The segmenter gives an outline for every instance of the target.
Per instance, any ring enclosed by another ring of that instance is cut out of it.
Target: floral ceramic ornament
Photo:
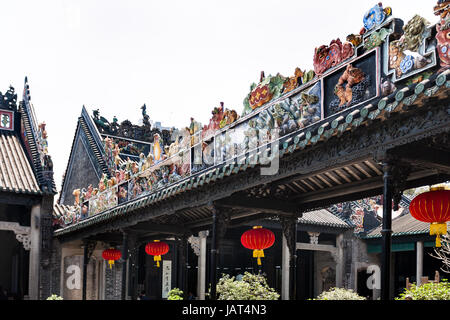
[[[386,18],[392,14],[392,11],[390,7],[383,9],[382,3],[380,2],[369,10],[370,11],[367,11],[363,18],[364,29],[365,28],[367,32],[375,28],[383,23],[386,19]]]
[[[379,46],[383,43],[386,38],[392,31],[391,29],[381,28],[379,31],[371,33],[369,37],[364,40],[364,49],[369,50]]]
[[[289,79],[279,74],[275,76],[268,75],[267,78],[262,70],[259,83],[257,86],[254,82],[250,88],[250,92],[244,100],[244,110],[242,116],[244,116],[250,113],[255,109],[260,107],[271,100],[279,97],[283,91],[285,82]]]
[[[450,47],[450,17],[449,13],[450,7],[450,1],[439,1],[437,6],[435,8],[435,15],[439,15],[441,19],[440,22],[436,24],[436,28],[437,34],[436,33],[437,46],[436,46],[440,60],[441,71],[450,68],[450,57],[449,53]]]
[[[328,46],[323,45],[315,49],[313,62],[315,74],[319,76],[323,74],[327,70],[339,64],[345,60],[351,57],[354,53],[354,49],[353,45],[349,42],[342,44],[339,38],[338,39],[331,41],[330,45]]]
[[[224,115],[224,102],[220,102],[220,106],[213,109],[211,113],[212,115],[208,125],[204,125],[201,135],[202,135],[202,138],[208,138],[214,134],[216,130],[220,130],[220,123],[223,119]]]
[[[406,55],[400,63],[399,67],[402,73],[405,74],[413,70],[414,66],[414,57],[411,55]]]
[[[394,69],[396,72],[397,77],[400,77],[402,74],[402,70],[401,72],[400,65],[401,61],[404,59],[405,55],[402,50],[399,42],[398,40],[390,43],[389,48],[389,67],[390,69]]]
[[[301,69],[297,67],[295,70],[294,76],[289,78],[284,84],[284,91],[282,92],[286,93],[291,91],[297,87],[301,84],[304,73]]]
[[[424,39],[424,33],[429,23],[426,19],[418,15],[416,15],[403,27],[404,33],[400,40],[402,44],[402,48],[405,50],[409,50],[417,52]]]
[[[442,70],[444,69],[448,69],[450,66],[450,52],[449,54],[450,46],[450,29],[443,29],[445,28],[441,24],[437,24],[436,27],[437,33],[436,37],[437,41],[437,48],[440,60],[440,65]]]
[[[346,41],[352,43],[355,48],[359,46],[362,42],[362,37],[363,36],[354,34],[350,34],[346,37]]]
[[[437,4],[434,8],[434,13],[436,16],[440,16],[441,21],[442,20],[446,18],[450,12],[450,1],[448,0],[439,0]]]

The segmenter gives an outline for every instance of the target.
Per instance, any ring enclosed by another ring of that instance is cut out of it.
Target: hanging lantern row
[[[148,255],[153,255],[154,257],[154,261],[158,262],[157,263],[157,267],[160,267],[161,256],[167,254],[169,250],[169,247],[167,243],[159,241],[160,240],[154,240],[154,242],[151,242],[146,245],[145,250]]]
[[[115,261],[120,259],[122,255],[121,253],[118,249],[110,248],[112,249],[107,249],[103,251],[102,255],[103,259],[107,260],[110,267],[110,270],[114,264]]]
[[[257,259],[257,264],[261,266],[261,258],[264,258],[264,251],[262,250],[269,248],[273,245],[275,240],[275,236],[273,232],[260,226],[254,226],[253,229],[247,231],[242,234],[241,238],[241,242],[244,247],[248,249],[253,250],[253,257]]]
[[[436,187],[415,197],[411,202],[409,206],[409,210],[412,216],[416,219],[423,222],[431,223],[430,228],[430,235],[436,235],[436,247],[441,247],[441,241],[440,236],[447,233],[447,221],[450,221],[450,190],[446,190],[442,187]]]

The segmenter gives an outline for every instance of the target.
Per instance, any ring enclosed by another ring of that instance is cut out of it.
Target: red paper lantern
[[[147,254],[155,256],[154,257],[154,261],[158,262],[157,263],[157,267],[161,266],[160,265],[159,261],[161,261],[161,256],[167,254],[169,250],[169,248],[168,244],[164,242],[160,242],[159,240],[154,240],[154,242],[151,242],[146,245],[145,250]]]
[[[431,191],[423,193],[415,197],[410,203],[409,210],[412,216],[416,219],[424,222],[431,223],[430,228],[430,235],[436,235],[436,247],[441,247],[440,235],[447,234],[447,226],[446,222],[450,220],[450,190],[446,190],[443,188],[437,187],[439,188],[431,188]]]
[[[268,248],[273,245],[275,240],[275,236],[273,232],[260,226],[256,226],[252,229],[247,231],[242,234],[241,239],[242,244],[245,248],[253,250],[253,257],[258,259],[257,260],[258,265],[261,265],[261,260],[264,256],[264,252],[263,250]]]
[[[121,253],[118,249],[110,248],[112,249],[107,249],[103,251],[102,255],[103,259],[107,260],[109,264],[110,268],[112,268],[112,266],[116,260],[120,259],[122,254]]]

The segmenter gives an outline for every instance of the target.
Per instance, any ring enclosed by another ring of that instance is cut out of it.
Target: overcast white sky
[[[62,176],[66,167],[78,117],[84,104],[89,111],[99,108],[102,115],[111,120],[114,115],[121,121],[128,119],[136,124],[141,117],[140,107],[146,102],[148,114],[153,121],[161,121],[163,126],[187,126],[191,116],[204,124],[209,121],[212,108],[224,101],[226,107],[235,109],[240,115],[243,108],[242,103],[251,83],[259,80],[260,71],[264,70],[266,75],[280,73],[285,76],[291,76],[297,66],[304,70],[312,69],[313,49],[338,37],[343,41],[349,33],[358,33],[363,25],[363,14],[378,1],[355,0],[349,1],[305,1],[229,0],[225,1],[203,0],[138,1],[90,0],[85,1],[59,0],[2,1],[0,13],[0,27],[3,43],[1,51],[0,92],[5,92],[11,84],[21,100],[24,78],[28,76],[32,99],[38,120],[47,122],[49,152],[53,159],[56,183],[59,191]],[[433,24],[439,19],[432,12],[437,0],[391,0],[382,4],[392,7],[394,16],[402,19],[406,22],[417,13]]]

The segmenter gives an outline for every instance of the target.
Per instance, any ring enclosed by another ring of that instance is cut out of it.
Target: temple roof
[[[31,165],[28,160],[19,138],[15,133],[0,131],[0,188],[2,191],[6,191],[18,193],[37,194],[41,193],[39,186]]]
[[[351,228],[352,226],[340,218],[329,211],[325,209],[322,209],[308,212],[304,212],[302,217],[298,219],[298,223],[303,224],[309,224],[325,226],[341,228]]]
[[[30,92],[27,78],[25,78],[23,95],[23,99],[17,107],[17,95],[12,87],[4,94],[0,93],[0,115],[1,119],[0,130],[0,190],[17,193],[34,194],[56,194],[56,189],[53,177],[53,165],[47,147],[47,133],[45,129],[45,123],[38,124],[35,114],[34,108],[31,102]]]
[[[108,168],[104,159],[104,148],[102,144],[102,138],[99,133],[96,127],[88,113],[85,107],[83,105],[81,114],[78,118],[77,126],[72,143],[70,154],[66,169],[63,176],[61,187],[61,192],[58,201],[59,202],[63,193],[65,190],[65,186],[67,175],[71,168],[73,161],[73,152],[79,135],[83,134],[86,138],[87,144],[86,144],[97,165],[93,168],[98,168],[99,172],[96,174],[100,177],[103,173],[109,176],[109,172]],[[72,193],[72,190],[68,190],[68,192]]]
[[[430,224],[425,222],[420,221],[414,218],[409,213],[398,217],[392,220],[392,229],[393,231],[392,236],[417,235],[429,235],[429,230]],[[367,239],[374,238],[381,238],[381,232],[382,226],[379,226],[370,232],[363,238]]]

